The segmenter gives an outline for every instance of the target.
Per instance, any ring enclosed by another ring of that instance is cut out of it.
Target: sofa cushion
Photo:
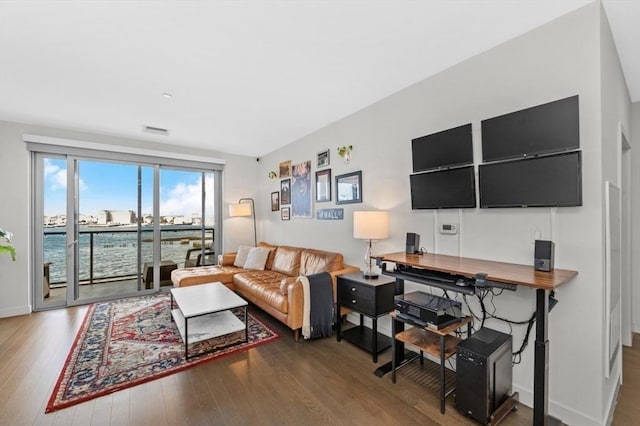
[[[263,247],[254,247],[250,250],[244,265],[244,269],[255,270],[259,270],[261,271],[265,269],[265,265],[270,252],[269,248]]]
[[[287,296],[280,293],[280,284],[283,278],[287,277],[283,274],[278,272],[265,270],[266,271],[245,271],[237,274],[232,278],[237,292],[251,301],[258,300],[266,304],[283,313],[288,313],[288,305]]]
[[[240,245],[237,252],[233,265],[240,268],[243,268],[249,253],[252,247],[243,245]]]
[[[279,246],[276,250],[272,267],[272,270],[290,276],[296,276],[299,274],[300,266],[300,262],[302,249],[300,248],[284,246]]]
[[[192,285],[214,282],[219,281],[225,284],[233,283],[233,276],[237,273],[243,271],[243,269],[232,266],[206,266],[172,270],[171,277],[172,281],[175,287],[182,287]]]
[[[265,242],[258,242],[258,247],[264,247],[269,248],[270,251],[269,256],[265,265],[265,269],[269,269],[268,270],[272,269],[273,264],[275,256],[275,253],[278,246],[273,245]]]
[[[343,268],[343,258],[342,254],[310,249],[304,249],[301,254],[300,269],[300,275],[308,275],[323,272],[332,272]]]

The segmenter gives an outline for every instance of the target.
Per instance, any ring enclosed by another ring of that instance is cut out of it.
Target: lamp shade
[[[239,203],[235,204],[229,204],[229,216],[231,217],[252,216],[252,211],[251,204],[247,203]]]
[[[384,211],[355,211],[353,215],[354,223],[354,238],[359,239],[378,240],[388,238],[389,232],[389,219],[388,212]]]

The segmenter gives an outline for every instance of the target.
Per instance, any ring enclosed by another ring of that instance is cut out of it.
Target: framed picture
[[[299,163],[293,166],[292,171],[291,196],[291,214],[293,218],[313,218],[312,205],[313,194],[312,196],[311,167],[311,160]]]
[[[286,205],[291,204],[290,189],[291,191],[291,179],[286,179],[281,181],[280,197],[280,201],[282,205]]]
[[[282,161],[279,165],[279,176],[281,179],[284,178],[290,178],[291,176],[291,160],[283,162]]]
[[[327,150],[322,151],[317,154],[317,168],[325,167],[329,165],[329,153],[330,153],[329,149],[325,149]]]
[[[358,171],[336,176],[336,204],[362,203],[362,171]]]
[[[280,209],[281,213],[281,220],[290,220],[290,207],[283,207]]]
[[[331,169],[327,169],[320,171],[316,171],[315,178],[316,176],[316,202],[324,202],[331,201]]]
[[[277,191],[271,193],[271,211],[277,211],[280,209],[279,196],[280,193]]]

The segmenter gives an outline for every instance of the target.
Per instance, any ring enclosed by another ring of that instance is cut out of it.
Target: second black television
[[[566,207],[582,205],[581,151],[530,158],[479,165],[479,182],[480,208],[503,207]]]
[[[410,179],[411,199],[412,209],[435,209],[458,208],[476,208],[474,165],[465,167],[453,168],[445,170],[434,171],[410,175]]]
[[[442,168],[471,164],[473,163],[472,130],[471,123],[413,139],[412,140],[412,153],[413,171],[414,173]]]
[[[577,95],[481,121],[482,135],[482,149],[483,161],[487,162],[569,151],[579,149],[580,145],[579,136],[579,104]]]

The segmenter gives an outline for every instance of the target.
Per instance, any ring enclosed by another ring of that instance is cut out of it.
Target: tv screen
[[[582,205],[581,178],[581,154],[578,150],[574,152],[487,164],[479,165],[480,208],[496,207],[561,207]]]
[[[464,208],[476,208],[475,187],[475,175],[473,166],[463,167],[410,175],[410,181],[412,209]]]
[[[448,167],[469,164],[473,163],[472,134],[471,123],[461,126],[436,133],[418,138],[412,140],[412,151],[413,171],[414,173]]]
[[[486,162],[574,150],[579,148],[579,122],[578,95],[504,115],[482,121],[482,145],[483,161]]]

